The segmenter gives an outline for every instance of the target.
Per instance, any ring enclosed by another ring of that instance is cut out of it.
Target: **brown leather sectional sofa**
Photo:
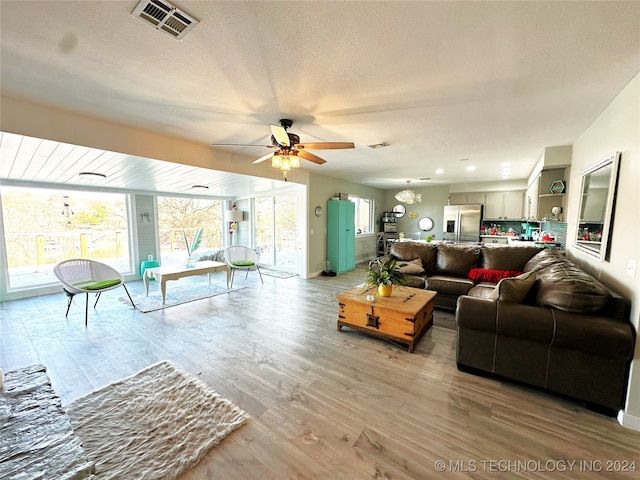
[[[399,242],[392,246],[388,255],[376,259],[384,262],[393,259],[407,263],[409,286],[438,291],[434,302],[436,307],[456,310],[457,336],[457,364],[459,369],[475,373],[491,374],[541,388],[582,401],[590,407],[607,414],[613,414],[623,407],[629,368],[635,345],[635,331],[629,321],[629,302],[611,291],[556,250],[522,247],[434,244],[415,242]],[[524,274],[501,281],[495,278],[483,282],[482,275],[505,273],[512,275]]]

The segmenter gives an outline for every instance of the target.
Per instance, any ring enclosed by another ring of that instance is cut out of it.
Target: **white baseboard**
[[[633,430],[640,431],[640,417],[638,416],[632,415],[628,413],[621,409],[618,414],[617,419],[620,424],[625,427]]]

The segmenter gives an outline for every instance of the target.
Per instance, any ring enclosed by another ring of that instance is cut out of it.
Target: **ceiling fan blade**
[[[272,152],[252,162],[254,164],[260,163],[269,159],[273,157],[275,153],[276,152]]]
[[[313,150],[318,149],[350,149],[355,148],[354,143],[350,142],[317,142],[315,143],[305,143],[297,145],[296,144],[296,148]]]
[[[304,159],[320,165],[326,163],[326,160],[323,159],[309,152],[303,150],[299,150],[301,151],[298,151],[298,156]]]
[[[290,146],[290,142],[289,137],[285,128],[281,126],[271,125],[270,126],[272,134],[278,143],[281,145],[288,147]]]
[[[253,144],[210,144],[210,147],[256,147],[275,148],[271,145]]]

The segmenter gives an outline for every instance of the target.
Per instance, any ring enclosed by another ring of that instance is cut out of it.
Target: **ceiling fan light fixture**
[[[283,176],[286,182],[286,175],[291,169],[300,167],[300,160],[297,154],[299,152],[292,150],[283,150],[273,155],[272,160],[272,167],[280,169],[283,173]]]
[[[280,169],[285,173],[289,171],[291,167],[290,159],[288,155],[283,155],[282,158]]]
[[[295,154],[291,155],[290,156],[290,164],[291,168],[299,168],[300,166],[300,162],[299,157]]]

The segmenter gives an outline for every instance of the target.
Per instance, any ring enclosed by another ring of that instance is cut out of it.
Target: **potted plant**
[[[366,284],[372,286],[378,286],[378,294],[381,296],[390,296],[393,289],[393,285],[404,285],[406,282],[406,275],[399,269],[406,264],[398,264],[394,258],[388,262],[385,263],[378,261],[367,269]]]
[[[195,232],[191,244],[188,239],[186,232],[183,230],[184,241],[188,255],[186,266],[188,268],[193,268],[194,266],[192,259],[192,255],[198,248],[202,239],[203,227],[198,227]]]

